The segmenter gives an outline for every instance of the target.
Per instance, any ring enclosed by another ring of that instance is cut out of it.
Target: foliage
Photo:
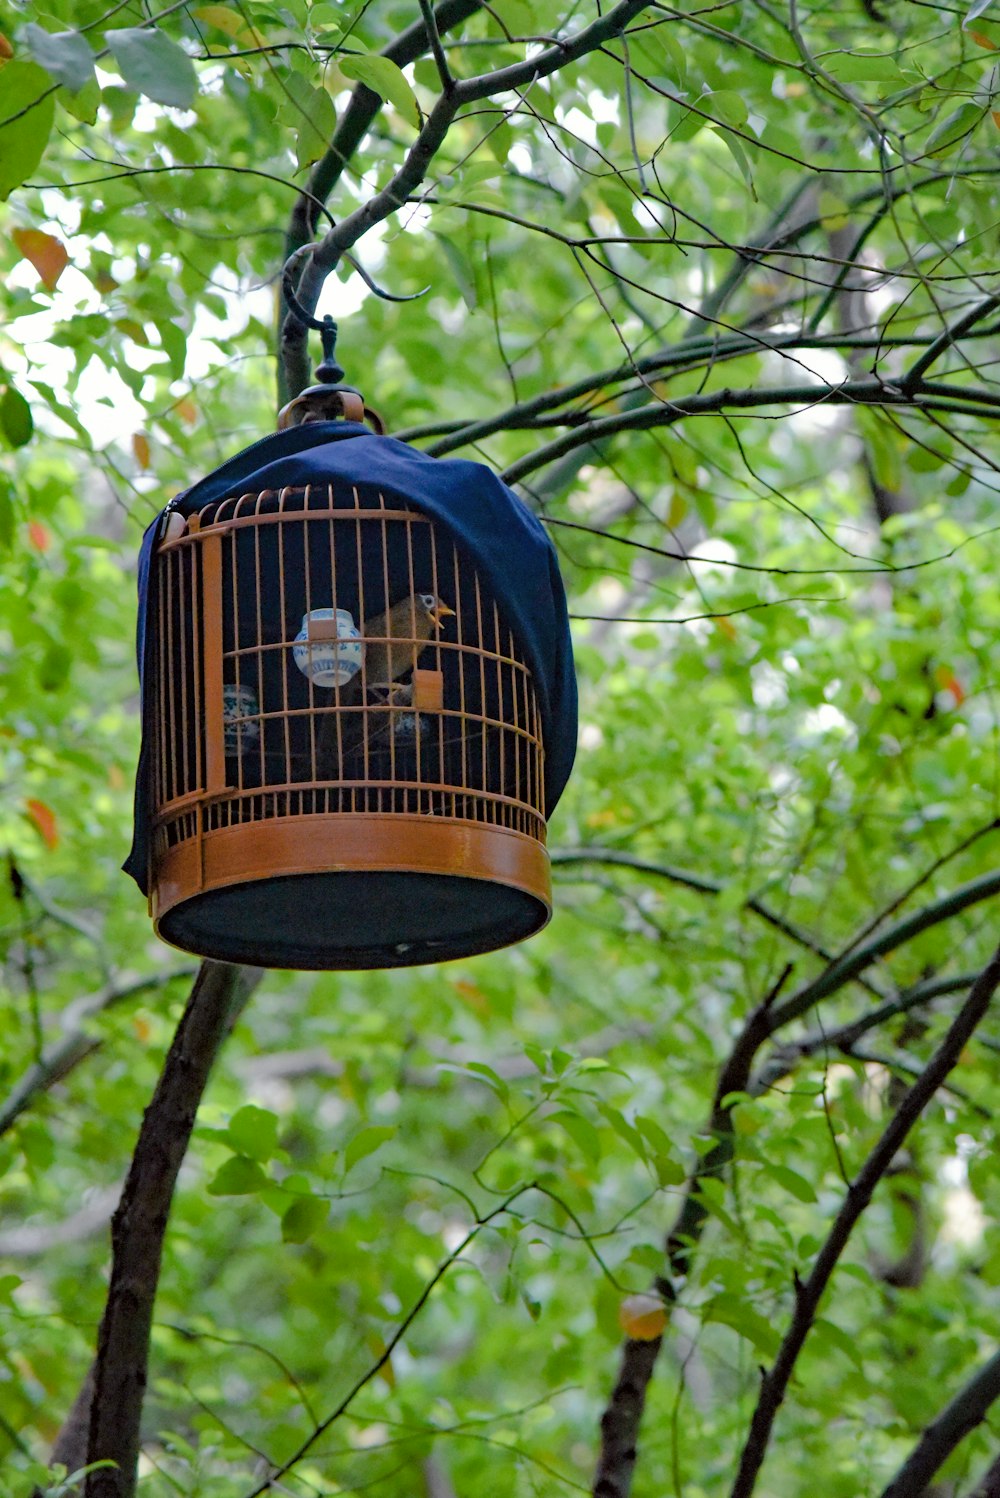
[[[551,828],[558,911],[548,931],[522,948],[437,969],[353,975],[269,974],[243,1013],[211,1079],[174,1201],[156,1310],[139,1492],[247,1498],[310,1443],[281,1479],[283,1492],[526,1494],[589,1491],[623,1329],[648,1342],[628,1307],[654,1287],[670,1314],[642,1425],[635,1498],[730,1494],[761,1383],[844,1196],[992,950],[1000,817],[995,496],[997,167],[996,55],[1000,26],[985,6],[630,6],[626,28],[532,82],[503,76],[452,119],[401,207],[385,191],[449,91],[427,43],[399,49],[424,12],[409,0],[102,7],[93,0],[49,0],[0,12],[1,333],[0,338],[0,831],[9,869],[1,894],[0,1495],[31,1494],[91,1359],[104,1298],[106,1227],[193,968],[158,942],[119,864],[126,851],[138,726],[132,643],[139,534],[168,496],[273,426],[277,276],[287,253],[330,232],[324,252],[297,260],[307,301],[325,275],[346,369],[398,434],[505,469],[550,524],[571,595],[583,709],[578,769]],[[762,1493],[881,1494],[930,1424],[997,1347],[1000,1187],[992,1085],[1000,1033],[989,1013],[861,1216],[799,1358],[767,1451]],[[458,83],[533,60],[598,20],[593,4],[443,0],[442,58]],[[946,1451],[938,1494],[970,1494],[998,1450],[990,1418]],[[756,1037],[736,1086],[718,1082],[766,996],[781,1027]],[[430,292],[403,305],[370,296],[345,254],[395,293]],[[815,996],[808,985],[854,950],[858,969]]]

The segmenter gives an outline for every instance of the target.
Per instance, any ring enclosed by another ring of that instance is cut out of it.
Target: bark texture
[[[111,1460],[117,1465],[88,1475],[85,1498],[131,1498],[135,1490],[153,1308],[160,1271],[163,1243],[174,1187],[214,1060],[238,1013],[260,979],[261,971],[208,961],[202,964],[143,1122],[122,1196],[112,1222],[112,1273],[95,1361],[56,1446],[71,1469],[77,1454],[69,1448],[87,1425],[86,1461]],[[89,1403],[89,1420],[83,1419]]]

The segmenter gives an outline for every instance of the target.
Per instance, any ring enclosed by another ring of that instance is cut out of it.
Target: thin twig
[[[162,988],[176,980],[193,978],[198,970],[192,965],[109,987],[97,994],[75,1002],[65,1011],[63,1033],[22,1076],[0,1106],[0,1138],[4,1135],[36,1098],[66,1076],[74,1067],[100,1047],[102,1040],[90,1032],[87,1024],[96,1016],[143,992]]]
[[[448,94],[454,83],[445,54],[433,8],[429,0],[419,0],[420,8],[443,90]]]
[[[462,1239],[439,1264],[425,1284],[408,1312],[401,1320],[379,1356],[355,1382],[330,1414],[318,1424],[292,1455],[271,1471],[265,1481],[246,1494],[246,1498],[259,1498],[269,1490],[277,1479],[286,1475],[308,1454],[315,1444],[347,1410],[358,1394],[389,1363],[395,1349],[425,1305],[436,1287],[484,1227],[506,1212],[516,1199],[534,1188],[534,1182],[518,1187],[490,1212],[478,1217]]]

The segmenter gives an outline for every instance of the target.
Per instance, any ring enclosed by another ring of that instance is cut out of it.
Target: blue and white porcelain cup
[[[363,664],[365,648],[361,634],[349,610],[328,608],[313,609],[303,617],[302,626],[293,644],[293,657],[298,668],[317,687],[327,689],[343,686],[355,676]],[[310,639],[310,622],[336,621],[336,639]]]
[[[223,708],[224,748],[227,755],[244,752],[258,742],[260,734],[258,695],[252,686],[223,683]]]

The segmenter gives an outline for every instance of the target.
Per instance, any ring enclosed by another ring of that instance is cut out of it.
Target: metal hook
[[[361,278],[369,289],[378,297],[383,300],[399,303],[407,302],[419,299],[430,291],[430,284],[414,294],[392,294],[379,287],[355,257],[346,251],[344,257]]]
[[[282,274],[282,289],[285,300],[290,310],[299,322],[309,328],[322,332],[327,319],[319,319],[311,315],[297,298],[294,282],[294,272],[292,261],[298,257],[292,257],[284,266]],[[346,252],[344,257],[372,292],[382,300],[399,303],[412,301],[420,298],[432,288],[428,285],[417,293],[403,295],[390,293],[379,287],[352,254]]]
[[[290,261],[285,264],[282,274],[282,292],[290,311],[302,325],[308,328],[322,332],[326,324],[333,320],[328,318],[319,319],[309,313],[297,297],[293,280],[294,272]],[[324,346],[324,355],[326,351]]]

